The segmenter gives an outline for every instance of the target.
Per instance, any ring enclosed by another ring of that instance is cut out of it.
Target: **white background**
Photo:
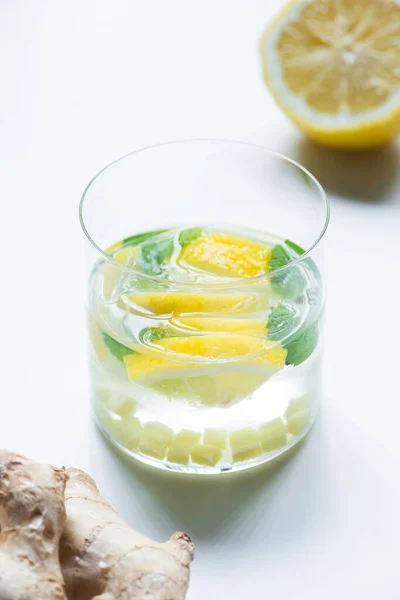
[[[267,598],[318,600],[400,598],[399,583],[400,496],[399,477],[400,448],[399,319],[400,148],[395,145],[366,155],[333,153],[306,142],[275,106],[261,80],[257,43],[264,24],[282,3],[265,0],[2,0],[0,7],[0,130],[1,338],[0,445],[53,464],[78,466],[94,474],[102,492],[132,525],[155,539],[165,539],[176,529],[186,529],[195,539],[197,550],[188,600]],[[332,220],[326,240],[326,270],[329,296],[326,335],[325,397],[321,417],[303,448],[278,468],[209,480],[184,479],[126,466],[104,443],[90,422],[85,349],[83,243],[77,212],[79,197],[89,178],[112,159],[143,145],[186,137],[225,137],[255,141],[300,161],[322,181],[332,202]]]

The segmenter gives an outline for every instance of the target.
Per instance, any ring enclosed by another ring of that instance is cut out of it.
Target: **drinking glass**
[[[322,322],[324,307],[323,238],[329,222],[329,204],[320,183],[305,169],[293,161],[259,146],[226,140],[192,140],[165,143],[136,151],[111,163],[92,179],[81,196],[80,219],[85,236],[88,283],[87,308],[88,321],[91,391],[95,421],[104,435],[127,455],[155,467],[189,473],[217,473],[248,468],[275,458],[301,440],[313,424],[321,397]]]

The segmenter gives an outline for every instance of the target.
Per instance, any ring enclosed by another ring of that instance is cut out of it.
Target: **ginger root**
[[[59,564],[59,543],[65,522],[64,493],[66,478],[65,473],[48,465],[39,464],[13,453],[0,450],[0,600],[66,600],[64,584]]]
[[[194,547],[190,538],[184,533],[176,533],[165,543],[157,543],[131,529],[100,495],[92,478],[78,469],[59,470],[45,464],[40,464],[13,453],[0,450],[0,600],[88,600],[184,600],[189,582],[189,565],[193,558]]]
[[[69,600],[184,600],[189,582],[189,566],[194,554],[194,547],[190,537],[183,533],[175,533],[166,543],[157,543],[131,529],[119,516],[116,512],[100,495],[93,479],[83,472],[76,469],[67,469],[68,478],[65,495],[67,520],[60,546],[60,560]]]

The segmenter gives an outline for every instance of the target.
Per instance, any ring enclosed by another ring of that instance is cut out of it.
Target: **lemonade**
[[[279,454],[299,440],[312,425],[320,390],[320,323],[323,307],[320,274],[315,262],[294,242],[256,230],[226,226],[199,226],[195,225],[141,233],[116,242],[105,250],[109,257],[99,259],[92,270],[89,285],[90,360],[95,416],[101,430],[124,451],[148,463],[183,471],[220,472],[267,460]]]

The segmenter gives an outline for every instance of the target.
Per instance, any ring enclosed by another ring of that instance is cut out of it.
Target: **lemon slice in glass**
[[[180,328],[193,332],[212,332],[219,333],[223,332],[265,336],[267,330],[265,321],[257,319],[225,318],[210,317],[181,317],[181,318],[171,320],[172,324]]]
[[[271,249],[266,245],[253,240],[226,233],[214,233],[200,237],[183,247],[177,261],[182,265],[194,268],[220,276],[247,278],[258,276],[268,272]]]
[[[102,284],[101,293],[104,300],[109,301],[113,299],[117,296],[119,289],[119,284],[125,272],[115,264],[105,264],[102,273]],[[130,266],[133,262],[137,254],[137,248],[133,246],[128,246],[113,253],[113,258],[114,260],[124,266]]]
[[[251,394],[272,376],[285,366],[286,351],[279,344],[255,337],[242,335],[210,334],[205,336],[174,337],[158,340],[157,345],[165,354],[161,357],[139,353],[126,356],[124,360],[129,378],[170,398],[181,398],[193,402],[216,406],[231,404],[238,401]]]
[[[268,309],[269,299],[266,287],[262,293],[248,293],[244,292],[222,293],[180,292],[154,292],[127,294],[121,296],[119,302],[120,306],[133,312],[144,312],[149,315],[166,316],[199,313],[203,314],[218,313],[246,313]]]

